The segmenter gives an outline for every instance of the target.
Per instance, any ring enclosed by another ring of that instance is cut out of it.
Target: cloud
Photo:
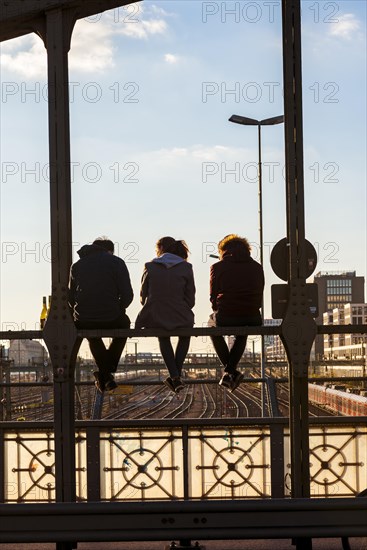
[[[170,64],[176,64],[178,63],[180,59],[179,56],[172,54],[168,54],[170,53],[166,54],[165,54],[164,58],[167,63]]]
[[[200,166],[202,162],[242,162],[245,157],[252,157],[252,153],[241,148],[234,148],[221,145],[207,146],[199,144],[186,147],[182,147],[164,148],[143,153],[137,161],[143,165],[159,167],[159,170],[172,170],[173,167],[177,169],[179,168],[179,172],[195,167]],[[162,173],[156,170],[153,170],[154,173]]]
[[[3,69],[8,70],[26,78],[33,79],[41,78],[46,80],[47,72],[47,59],[46,50],[42,41],[37,35],[32,34],[20,38],[8,41],[1,49],[0,61]]]
[[[100,72],[106,69],[114,66],[113,54],[114,50],[112,42],[112,36],[109,25],[103,23],[97,24],[91,24],[84,20],[80,20],[76,26],[72,38],[71,49],[69,55],[69,63],[70,69],[86,73],[93,72]]]
[[[170,17],[175,16],[175,13],[169,12],[168,12],[162,8],[152,4],[149,9],[151,13],[166,17]]]
[[[114,59],[115,49],[113,43],[114,37],[121,36],[134,39],[147,40],[150,36],[166,34],[168,27],[163,17],[168,16],[166,12],[157,8],[146,10],[139,6],[139,11],[126,13],[120,18],[120,12],[114,10],[89,18],[77,22],[73,33],[69,61],[70,68],[83,73],[90,73],[101,72],[115,66]],[[29,35],[5,42],[1,47],[0,61],[3,68],[11,72],[28,79],[38,79],[47,80],[47,56],[42,40],[34,34]]]
[[[166,22],[162,19],[150,20],[143,20],[131,22],[127,22],[120,27],[116,32],[118,34],[133,38],[140,39],[148,39],[150,35],[163,34],[167,31],[167,26]]]
[[[355,37],[355,33],[359,31],[361,27],[360,21],[356,17],[353,13],[348,13],[342,15],[338,17],[338,21],[334,23],[330,23],[329,35],[333,37],[349,40]]]

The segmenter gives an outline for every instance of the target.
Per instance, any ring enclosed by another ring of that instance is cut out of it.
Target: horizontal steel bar
[[[367,380],[367,376],[350,376],[328,377],[310,377],[306,380],[310,382],[326,382],[330,383],[337,382],[347,382],[351,381],[356,382],[362,382]],[[53,382],[0,382],[0,388],[4,388],[9,387],[13,388],[32,387],[36,388],[43,387],[53,387]],[[126,386],[154,386],[162,384],[162,380],[152,380],[118,379],[119,385]],[[196,379],[182,377],[183,382],[188,385],[199,385],[204,384],[213,385],[218,384],[218,378],[212,378],[208,379],[204,378],[194,378]],[[259,377],[253,378],[244,377],[241,383],[256,384],[268,381],[268,378],[263,378]],[[94,386],[96,382],[90,381],[75,382],[75,387],[81,387]],[[276,383],[289,383],[289,378],[285,377],[270,377]],[[201,369],[202,365],[196,368]],[[334,365],[334,369],[339,367]],[[162,369],[166,368],[163,364]],[[212,367],[204,367],[207,368],[212,369]],[[145,370],[151,370],[150,368]]]
[[[168,331],[161,329],[109,329],[87,330],[79,330],[77,335],[81,338],[104,337],[153,337],[176,336],[191,336],[195,337],[204,336],[229,335],[279,335],[283,332],[280,324],[279,326],[257,326],[235,327],[200,327],[176,329]],[[317,334],[367,334],[367,324],[360,325],[317,325]],[[0,340],[31,339],[42,339],[42,331],[0,331]]]
[[[0,505],[0,538],[2,542],[109,541],[152,540],[167,540],[187,538],[217,539],[286,538],[301,536],[316,537],[367,536],[367,498],[340,499],[280,499],[257,501],[214,501],[122,503],[86,503],[24,504]]]
[[[193,429],[200,428],[222,428],[235,427],[252,428],[261,427],[270,428],[275,425],[282,425],[287,428],[290,420],[286,417],[248,417],[244,418],[182,419],[156,419],[134,420],[130,419],[116,420],[75,420],[75,429],[81,430],[93,427],[100,430],[117,429],[179,429],[185,426]],[[309,422],[309,426],[316,426],[321,425],[326,427],[338,425],[348,426],[352,428],[355,426],[366,426],[367,420],[367,416],[351,417],[341,417],[322,416],[318,417],[310,417]],[[2,425],[6,432],[17,431],[32,432],[33,430],[38,432],[44,430],[53,432],[53,422],[39,421],[24,421],[20,422],[12,421],[4,421]]]

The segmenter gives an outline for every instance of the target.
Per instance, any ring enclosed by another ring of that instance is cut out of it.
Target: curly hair
[[[218,246],[218,252],[222,253],[234,247],[239,248],[245,248],[249,254],[251,251],[251,247],[249,242],[247,239],[236,234],[229,234],[219,241]]]

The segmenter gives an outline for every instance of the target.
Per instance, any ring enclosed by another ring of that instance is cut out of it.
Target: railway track
[[[122,378],[123,385],[133,387],[132,393],[127,395],[117,393],[105,394],[101,418],[105,420],[154,418],[158,419],[193,418],[229,418],[258,417],[262,415],[261,383],[243,383],[233,394],[215,384],[205,382],[192,384],[188,380],[183,391],[176,395],[169,391],[162,383],[152,384],[155,380],[147,375],[146,380],[150,384],[134,386],[135,378]],[[2,389],[3,397],[0,408],[0,418],[7,419],[32,421],[53,419],[52,386],[15,384],[10,388]],[[84,382],[76,387],[75,400],[76,418],[87,419],[92,417],[95,389],[92,382],[88,383]],[[279,415],[287,417],[289,407],[288,384],[279,382],[275,385]],[[310,403],[310,416],[327,416],[332,414],[324,409]],[[269,408],[266,402],[265,414],[269,415]],[[140,384],[143,378],[139,378]]]

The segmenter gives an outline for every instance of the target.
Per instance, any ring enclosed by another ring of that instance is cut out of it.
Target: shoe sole
[[[184,389],[184,385],[181,385],[175,388],[173,385],[171,385],[169,381],[165,380],[163,382],[165,386],[171,390],[172,392],[177,394],[178,393]]]
[[[221,379],[218,384],[220,386],[224,388],[229,389],[231,388],[231,381],[229,381]]]
[[[173,392],[176,393],[174,388],[166,379],[165,381],[164,379],[163,384]]]
[[[245,376],[241,375],[236,382],[232,384],[230,390],[232,394],[237,388],[238,388],[242,381],[243,381],[244,377]]]
[[[116,382],[113,380],[112,382],[110,381],[103,383],[100,378],[98,370],[92,374],[95,376],[95,386],[97,390],[101,393],[104,393],[104,391],[112,392],[112,391],[116,390],[118,386]]]
[[[105,391],[111,392],[117,389],[118,387],[118,386],[115,382],[112,386],[107,384],[105,388]]]

